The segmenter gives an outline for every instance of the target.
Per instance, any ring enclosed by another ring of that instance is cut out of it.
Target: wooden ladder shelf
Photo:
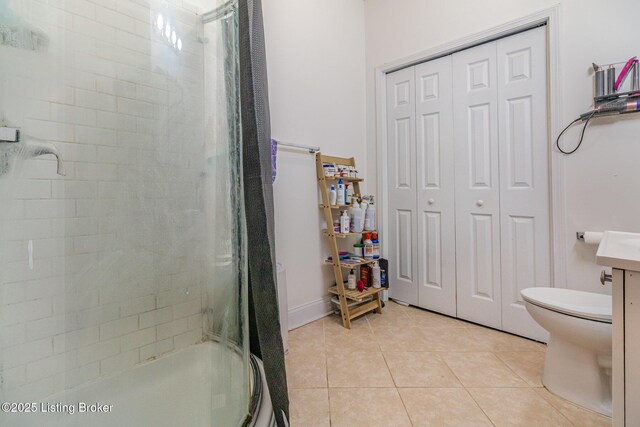
[[[355,235],[360,235],[364,233],[337,233],[333,230],[334,218],[334,211],[348,206],[330,205],[329,186],[340,179],[354,186],[354,194],[360,194],[360,182],[365,181],[360,178],[341,177],[331,178],[325,176],[323,165],[327,163],[338,165],[355,167],[355,159],[323,155],[319,151],[316,155],[316,168],[318,183],[322,197],[322,203],[319,207],[323,209],[327,225],[327,229],[322,233],[330,239],[331,261],[325,261],[333,266],[336,285],[330,288],[329,292],[338,296],[343,324],[344,328],[351,329],[351,320],[372,311],[382,314],[382,305],[380,293],[384,288],[367,288],[362,292],[345,288],[343,277],[343,269],[350,269],[371,263],[376,260],[366,260],[357,264],[340,262],[337,238],[344,238]],[[371,301],[351,309],[348,306],[348,300],[361,302],[372,296]]]

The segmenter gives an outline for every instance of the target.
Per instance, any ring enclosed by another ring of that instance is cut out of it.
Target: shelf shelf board
[[[326,176],[325,175],[324,180],[329,181],[339,181],[341,178],[343,181],[350,182],[363,182],[365,178],[345,177],[330,177]]]
[[[357,290],[353,290],[345,289],[344,296],[349,299],[354,301],[361,302],[365,299],[378,293],[384,290],[386,288],[376,288],[370,287],[365,289],[363,292]],[[334,287],[329,288],[329,292],[336,295],[340,295],[337,286],[332,286]]]
[[[340,262],[340,266],[343,268],[349,268],[349,269],[363,265],[370,264],[376,261],[379,261],[379,259],[365,259],[367,260],[356,262],[358,263],[347,263],[343,261]],[[332,260],[325,260],[325,263],[328,264],[332,265],[334,264]]]
[[[340,233],[336,232],[333,233],[336,237],[340,238],[344,238],[352,236],[361,236],[364,234],[378,232],[375,230],[365,230],[361,232]],[[329,236],[329,232],[325,229],[322,230],[324,235]]]
[[[328,207],[332,209],[343,209],[351,207],[351,205],[329,205],[329,206],[322,204],[320,204],[319,207],[322,208]]]

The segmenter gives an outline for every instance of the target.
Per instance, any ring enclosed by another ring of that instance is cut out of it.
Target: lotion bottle
[[[344,184],[341,178],[338,183],[337,194],[337,205],[345,205],[345,193]]]
[[[330,194],[329,192],[330,205],[335,206],[337,202],[337,193],[334,185],[331,185]]]
[[[351,270],[348,276],[348,289],[353,290],[357,289],[356,288],[356,274],[354,269],[351,269]]]
[[[372,266],[372,284],[373,288],[381,288],[381,270],[379,265],[377,261],[375,261]]]
[[[350,230],[350,219],[346,210],[345,210],[340,218],[340,233],[344,234],[348,234]]]

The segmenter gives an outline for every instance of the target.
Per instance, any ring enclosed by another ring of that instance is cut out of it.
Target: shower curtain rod
[[[215,21],[235,10],[237,4],[237,0],[231,0],[208,12],[202,14],[201,17],[203,24],[207,24],[207,23]]]
[[[301,145],[292,143],[282,142],[274,139],[278,145],[286,146],[296,148],[305,149],[303,150],[308,150],[310,154],[315,154],[315,153],[320,151],[320,147],[312,146]]]

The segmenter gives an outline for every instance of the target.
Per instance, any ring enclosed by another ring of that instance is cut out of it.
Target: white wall
[[[272,134],[275,139],[302,144],[320,146],[325,154],[349,157],[354,156],[361,171],[366,171],[365,120],[365,90],[364,73],[365,55],[364,4],[362,0],[270,0],[263,2],[269,82]],[[303,150],[289,150],[280,146],[278,156],[278,173],[274,188],[275,195],[276,247],[278,261],[283,263],[287,270],[290,322],[292,328],[326,314],[327,289],[334,281],[331,267],[323,265],[322,261],[329,253],[327,241],[320,232],[322,218],[317,190],[314,157]],[[370,174],[364,178],[375,178]]]
[[[613,2],[574,0],[491,0],[480,2],[465,0],[432,1],[414,0],[366,0],[365,5],[366,39],[367,154],[368,162],[367,177],[372,178],[377,172],[375,98],[375,67],[504,23],[559,3],[560,7],[560,94],[561,108],[559,120],[562,126],[590,108],[592,103],[591,62],[606,63],[624,61],[631,56],[640,54],[634,28],[640,12],[640,3],[634,0],[617,0]],[[610,293],[610,286],[601,287],[598,278],[601,267],[595,265],[595,248],[578,243],[575,238],[575,231],[611,229],[640,232],[640,198],[638,194],[640,146],[637,135],[640,131],[640,115],[632,115],[618,120],[604,119],[594,120],[587,131],[582,148],[575,154],[564,159],[566,187],[566,219],[567,283],[570,288]],[[566,133],[565,148],[577,141],[578,128]],[[616,23],[608,22],[612,16]]]

